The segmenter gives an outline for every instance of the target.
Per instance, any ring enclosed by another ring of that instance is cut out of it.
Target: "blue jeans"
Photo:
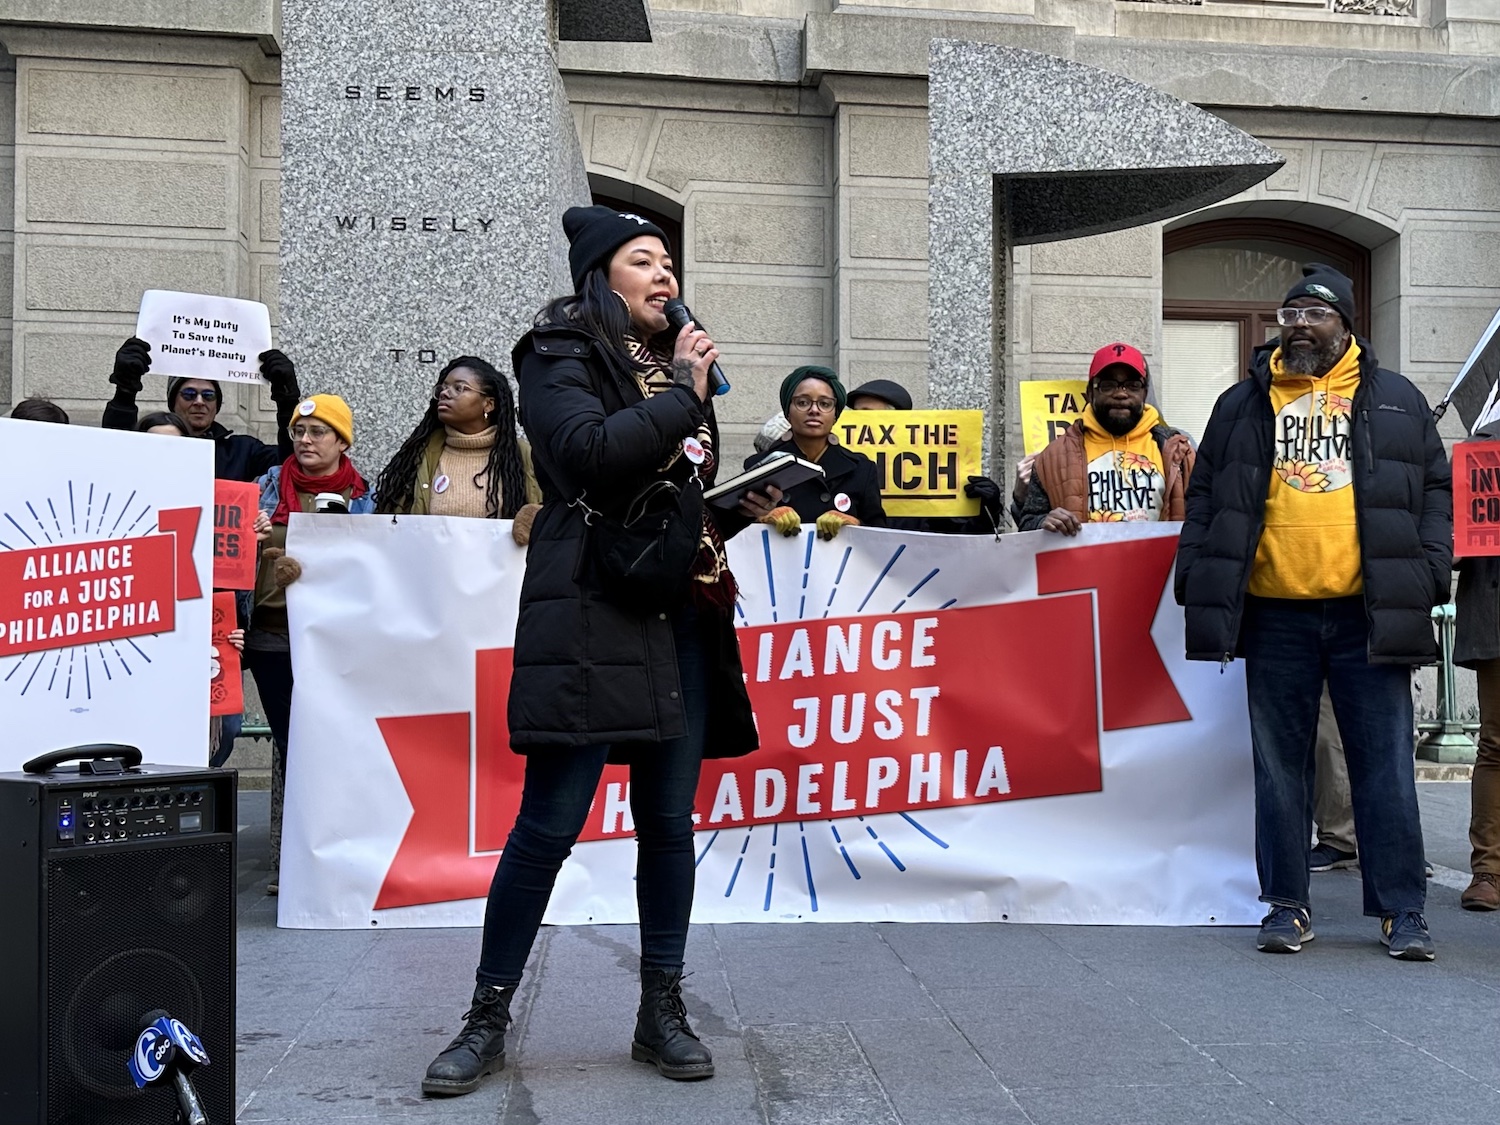
[[[674,637],[688,734],[658,744],[633,747],[629,795],[637,842],[636,893],[639,913],[642,968],[681,972],[694,890],[695,867],[692,814],[702,761],[707,713],[707,685],[704,652],[694,611],[685,608],[674,619]],[[537,748],[527,756],[521,806],[492,879],[486,910],[477,982],[501,987],[518,984],[561,867],[585,823],[609,750],[607,744],[574,748]]]
[[[1256,854],[1262,902],[1309,908],[1309,848],[1313,811],[1314,755],[1320,696],[1326,678],[1347,761],[1364,892],[1364,914],[1381,917],[1424,908],[1426,889],[1423,844],[1413,770],[1414,722],[1410,666],[1368,662],[1369,625],[1362,597],[1316,600],[1265,599],[1247,595],[1243,636],[1253,751],[1256,806]]]

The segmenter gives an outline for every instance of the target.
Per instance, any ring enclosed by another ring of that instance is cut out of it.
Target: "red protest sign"
[[[213,597],[212,624],[211,636],[214,653],[210,686],[210,716],[237,714],[243,712],[243,687],[240,652],[229,640],[229,633],[237,628],[235,596],[232,592],[214,592]]]
[[[257,561],[257,543],[253,525],[258,506],[259,490],[256,484],[217,479],[215,483],[214,521],[214,588],[227,590],[254,589]]]
[[[1500,555],[1500,441],[1466,441],[1455,444],[1453,453],[1454,553],[1458,557]]]

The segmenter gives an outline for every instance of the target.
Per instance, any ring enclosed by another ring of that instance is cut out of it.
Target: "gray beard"
[[[1330,370],[1343,356],[1348,349],[1349,340],[1346,335],[1321,348],[1311,351],[1300,351],[1293,353],[1283,347],[1281,358],[1283,368],[1287,373],[1304,377],[1318,376]]]

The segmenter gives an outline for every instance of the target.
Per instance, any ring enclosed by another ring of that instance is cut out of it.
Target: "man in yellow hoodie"
[[[1084,522],[1180,521],[1184,514],[1184,498],[1195,460],[1188,436],[1166,425],[1155,407],[1146,402],[1149,368],[1139,349],[1119,341],[1098,349],[1091,362],[1084,415],[1049,444],[1033,461],[1030,483],[1017,521],[1020,531],[1046,530],[1070,536],[1077,535]]]
[[[1257,349],[1249,377],[1219,396],[1200,445],[1176,564],[1176,596],[1185,609],[1187,657],[1222,662],[1245,656],[1256,795],[1256,854],[1262,901],[1270,906],[1256,941],[1262,952],[1295,953],[1311,938],[1308,849],[1313,805],[1313,758],[1320,697],[1325,680],[1344,742],[1357,835],[1366,915],[1381,919],[1380,936],[1393,958],[1428,962],[1436,956],[1423,912],[1426,894],[1422,837],[1414,782],[1411,668],[1437,659],[1430,610],[1449,596],[1452,547],[1451,480],[1448,460],[1425,398],[1407,379],[1378,365],[1368,342],[1353,335],[1356,315],[1352,281],[1327,265],[1307,265],[1277,311],[1281,340]]]

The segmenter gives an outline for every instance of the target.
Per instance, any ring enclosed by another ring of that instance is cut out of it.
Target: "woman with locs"
[[[515,404],[509,383],[491,364],[477,357],[462,356],[443,367],[425,414],[378,478],[374,492],[377,514],[449,515],[512,520],[528,525],[530,520],[541,497],[532,468],[529,445],[517,437]]]
[[[747,513],[703,514],[684,539],[694,557],[679,588],[650,610],[620,597],[594,544],[645,493],[662,491],[660,481],[688,491],[712,483],[717,443],[707,372],[719,351],[696,325],[670,330],[662,305],[679,294],[666,237],[654,223],[599,206],[569,209],[564,216],[575,295],[549,303],[511,353],[543,502],[532,532],[517,621],[508,715],[511,746],[526,757],[522,802],[489,891],[476,984],[462,1031],[428,1068],[421,1087],[430,1095],[465,1094],[503,1065],[510,1005],[563,861],[581,832],[606,761],[627,763],[638,854],[636,884],[641,940],[641,996],[631,1054],[671,1079],[712,1077],[712,1055],[689,1026],[681,989],[684,953],[694,889],[693,804],[702,758],[746,755],[758,746],[732,620],[736,586],[725,559],[724,538],[747,525]]]

